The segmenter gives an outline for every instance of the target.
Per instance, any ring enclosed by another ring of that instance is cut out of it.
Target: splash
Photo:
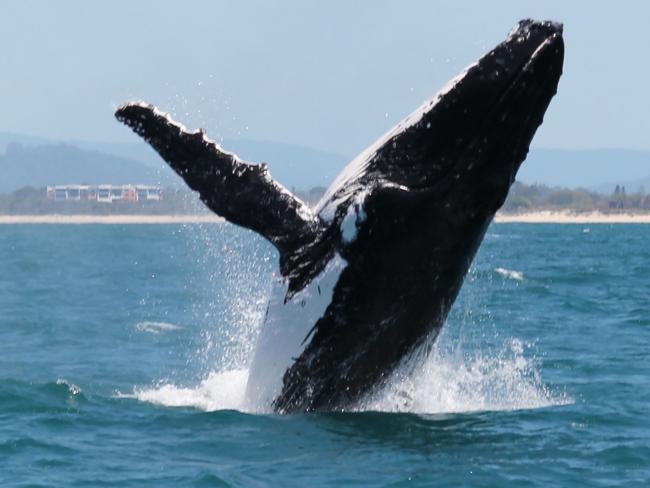
[[[187,407],[207,411],[231,409],[252,413],[271,413],[272,408],[268,399],[248,399],[246,393],[250,365],[266,310],[269,291],[259,283],[270,283],[273,269],[268,263],[275,257],[267,245],[224,223],[215,234],[210,227],[194,227],[187,234],[197,257],[197,269],[208,271],[218,265],[212,272],[198,272],[190,285],[209,291],[210,300],[200,301],[190,313],[200,330],[201,347],[191,350],[187,365],[200,379],[196,384],[160,382],[152,386],[134,388],[131,393],[117,395],[168,407]],[[555,392],[544,383],[541,376],[541,365],[519,339],[498,340],[497,334],[488,334],[490,346],[486,345],[486,324],[472,314],[476,307],[470,292],[460,307],[467,312],[447,324],[427,355],[408,359],[396,370],[385,386],[360,402],[354,410],[363,411],[407,412],[436,414],[441,413],[530,409],[566,404],[573,402],[567,395]],[[497,267],[494,272],[512,280],[523,280],[523,273]],[[473,325],[478,325],[482,334],[476,342],[471,340]]]
[[[234,370],[219,373],[213,372],[196,387],[181,387],[170,383],[160,384],[151,388],[135,388],[131,394],[117,393],[117,398],[134,398],[140,401],[168,407],[190,407],[206,411],[227,410],[238,410],[243,411],[247,410],[244,397],[246,383],[248,376],[248,370]]]
[[[415,357],[405,362],[392,376],[386,386],[359,403],[353,410],[431,414],[532,409],[569,404],[574,401],[567,395],[553,391],[543,383],[537,362],[525,355],[525,346],[517,339],[512,339],[497,354],[463,353],[457,350],[449,353],[444,345],[435,346],[427,358]],[[167,383],[146,389],[135,389],[132,394],[119,396],[170,407],[190,407],[208,411],[232,409],[250,413],[271,413],[271,404],[252,404],[245,397],[248,370],[240,369],[222,372],[213,372],[196,387],[183,387]]]
[[[554,393],[543,383],[538,363],[524,354],[524,345],[517,339],[513,339],[496,354],[468,353],[457,351],[445,353],[442,347],[436,346],[425,360],[415,357],[407,361],[394,373],[386,386],[360,403],[356,410],[420,413],[454,413],[480,411],[504,411],[541,408],[571,403],[571,399],[565,394]]]
[[[260,331],[267,305],[273,269],[269,264],[277,259],[271,245],[258,236],[253,235],[230,224],[226,223],[216,226],[195,225],[184,234],[188,245],[196,257],[196,272],[189,286],[206,291],[204,298],[194,303],[189,313],[195,326],[201,329],[201,347],[193,352],[190,361],[203,372],[204,377],[216,371],[238,370],[248,367]]]

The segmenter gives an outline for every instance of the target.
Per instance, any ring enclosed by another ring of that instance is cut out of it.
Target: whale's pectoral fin
[[[233,223],[253,230],[265,237],[274,244],[279,251],[281,264],[289,261],[304,245],[314,241],[322,231],[323,224],[302,201],[272,179],[265,165],[250,164],[242,161],[234,154],[224,151],[219,145],[205,137],[202,131],[191,132],[151,105],[140,103],[129,103],[120,107],[115,114],[118,120],[126,124],[147,141],[160,155],[185,181],[191,189],[198,192],[202,201],[215,213]]]

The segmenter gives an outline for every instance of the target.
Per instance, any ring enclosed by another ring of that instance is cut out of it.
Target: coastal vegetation
[[[508,213],[518,213],[551,210],[567,210],[575,212],[589,212],[598,211],[604,213],[619,212],[650,211],[650,194],[646,193],[643,185],[633,192],[627,192],[625,186],[617,185],[610,195],[579,188],[572,189],[535,184],[529,185],[516,181],[511,188],[509,195],[501,211]]]
[[[50,214],[71,215],[202,215],[210,213],[193,192],[171,188],[164,188],[161,201],[114,201],[110,203],[89,200],[69,201],[58,201],[48,198],[45,188],[24,187],[11,193],[0,194],[0,215],[46,215]],[[502,209],[502,213],[524,213],[542,211],[554,211],[618,213],[650,212],[650,196],[642,186],[631,192],[619,184],[610,195],[583,189],[572,189],[535,184],[531,185],[519,182],[515,182]],[[292,192],[311,205],[316,204],[325,192],[325,187],[315,187],[303,192],[292,187]]]

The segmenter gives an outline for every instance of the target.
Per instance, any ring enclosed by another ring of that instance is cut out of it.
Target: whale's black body
[[[118,109],[116,116],[146,139],[215,213],[238,225],[252,229],[270,240],[279,251],[281,271],[286,288],[283,307],[310,286],[335,257],[343,264],[322,314],[306,324],[309,331],[304,347],[283,374],[281,387],[273,396],[273,408],[282,412],[345,409],[374,387],[382,384],[402,359],[439,332],[487,228],[505,198],[557,86],[562,70],[564,49],[561,24],[522,20],[508,38],[453,81],[446,89],[397,126],[350,164],[315,208],[311,209],[271,179],[265,166],[244,163],[197,132],[190,133],[151,106],[139,103],[127,104]]]

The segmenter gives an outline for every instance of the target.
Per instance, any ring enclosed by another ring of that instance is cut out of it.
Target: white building
[[[56,201],[76,201],[87,200],[108,203],[121,200],[130,202],[145,201],[160,201],[163,197],[163,188],[158,186],[142,185],[83,185],[70,184],[66,185],[47,186],[47,198]]]

